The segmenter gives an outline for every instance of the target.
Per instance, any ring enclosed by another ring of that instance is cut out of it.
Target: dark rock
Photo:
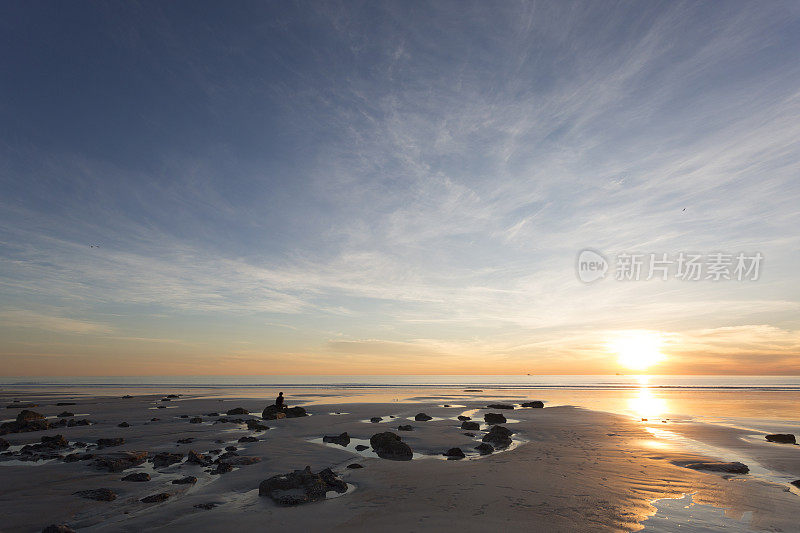
[[[170,394],[165,397],[169,398],[173,398],[172,399],[178,398],[182,395],[178,394]]]
[[[369,449],[369,447],[368,446],[359,444],[360,445],[356,445],[355,448],[358,451],[363,451]]]
[[[60,448],[68,446],[68,442],[61,434],[53,436],[43,436],[40,438],[41,444],[42,444],[49,448]]]
[[[500,413],[485,413],[484,418],[486,424],[491,425],[506,423],[507,421],[506,417]]]
[[[432,420],[433,417],[430,416],[424,413],[419,413],[414,417],[415,421],[427,421]]]
[[[101,455],[96,455],[94,463],[95,468],[106,470],[110,472],[120,472],[124,470],[141,464],[146,461],[148,454],[146,451],[131,452],[126,450],[125,452],[117,452]]]
[[[206,510],[210,510],[214,508],[219,504],[212,502],[209,502],[205,503],[195,504],[194,507],[200,509]]]
[[[161,402],[169,402],[172,400],[169,398],[163,398],[162,397]]]
[[[463,451],[459,447],[449,449],[446,453],[442,454],[450,459],[456,459],[454,460],[462,459],[466,457]]]
[[[208,453],[213,454],[218,454],[222,452],[222,450],[220,449],[212,449],[211,451],[210,449]]]
[[[796,439],[794,434],[769,434],[765,436],[767,441],[771,442],[787,444],[796,444]]]
[[[323,436],[323,442],[337,444],[345,447],[349,445],[350,441],[350,438],[347,432],[344,432],[337,436]]]
[[[6,407],[9,409],[28,409],[38,407],[38,404],[32,403],[22,403],[16,402],[11,404],[10,404]]]
[[[122,399],[131,399],[134,397],[131,395],[126,395],[122,396]]]
[[[86,426],[90,425],[91,424],[89,420],[85,419],[78,420],[72,419],[71,419],[66,423],[67,427]],[[60,422],[64,422],[63,420]]]
[[[66,525],[57,525],[53,524],[44,528],[41,533],[76,533],[75,530]]]
[[[465,389],[462,391],[467,392],[483,392],[483,390],[481,389]]]
[[[219,462],[216,466],[210,473],[216,475],[218,475],[230,472],[233,470],[233,466],[226,462]]]
[[[239,407],[228,410],[226,414],[230,416],[237,415],[248,415],[249,411],[247,409],[240,407]]]
[[[231,445],[227,446],[225,448],[226,451],[236,451],[239,449],[235,446]]]
[[[256,431],[265,431],[270,429],[270,427],[254,419],[250,419],[245,422],[249,430]]]
[[[800,480],[797,480],[790,482],[790,484],[798,488],[800,488]]]
[[[179,415],[179,418],[184,419],[188,419],[189,417],[189,415],[185,414],[181,414],[183,415]]]
[[[68,412],[69,411],[65,411],[57,415],[60,418],[65,418],[74,417],[74,413]]]
[[[159,409],[166,409],[166,406],[160,405],[156,407]]]
[[[412,459],[413,452],[409,445],[403,442],[397,434],[390,432],[384,432],[373,435],[370,439],[370,445],[380,458],[392,460],[403,461]]]
[[[370,422],[373,423],[378,423],[382,421],[382,417],[372,417],[371,419],[370,417]]]
[[[14,421],[4,423],[0,425],[0,435],[11,433],[39,431],[50,429],[55,426],[45,419],[44,415],[30,410],[24,410],[19,413]]]
[[[443,405],[444,408],[447,408],[452,407],[450,405],[446,404]]]
[[[475,434],[470,432],[466,432],[462,434],[464,435],[473,438],[475,437]]]
[[[509,404],[491,404],[486,407],[490,409],[513,410],[514,406]]]
[[[456,418],[460,421],[467,421],[471,420],[471,417],[462,415],[460,415]]]
[[[697,462],[693,463],[684,464],[685,467],[695,470],[701,470],[717,472],[721,472],[735,474],[747,474],[749,471],[749,467],[741,462]]]
[[[217,412],[210,412],[212,413],[207,413],[203,416],[212,417],[218,417],[221,415]]]
[[[150,419],[151,422],[156,422],[162,420],[159,418],[155,417]]]
[[[521,407],[534,408],[544,408],[544,405],[542,401],[534,401],[523,403],[522,402]]]
[[[266,407],[262,413],[262,418],[269,420],[280,418],[295,418],[309,416],[303,407],[293,407],[282,410],[275,405],[271,405]]]
[[[363,465],[357,463],[354,463],[347,465],[346,469],[359,469],[364,468]]]
[[[493,446],[489,444],[484,442],[475,447],[475,448],[480,454],[481,455],[486,455],[490,454],[494,452],[494,448]]]
[[[255,464],[261,461],[261,457],[243,456],[237,456],[224,460],[229,464],[235,466],[247,466]]]
[[[190,419],[189,422],[195,424],[202,423],[202,418],[200,417],[194,417]]]
[[[76,405],[76,403],[74,402],[59,402],[55,404],[57,405],[55,406],[69,406]]]
[[[239,456],[238,452],[232,451],[228,451],[218,457],[215,461],[216,462],[225,461],[231,458]]]
[[[73,453],[65,456],[63,460],[68,463],[75,462],[92,459],[95,455],[91,453]]]
[[[150,476],[147,472],[139,472],[137,473],[133,473],[123,477],[120,481],[139,482],[144,482],[152,480]]]
[[[187,476],[182,478],[174,480],[170,483],[178,485],[189,484],[193,484],[197,482],[197,478],[194,476]]]
[[[259,495],[269,497],[280,505],[296,505],[325,499],[327,491],[346,492],[348,486],[329,469],[314,474],[307,466],[304,470],[296,470],[292,473],[273,476],[261,482],[259,486]]]
[[[239,444],[240,443],[256,442],[259,440],[255,437],[249,436],[244,436],[238,439]]]
[[[186,462],[188,464],[197,464],[203,466],[210,466],[212,463],[212,461],[204,455],[192,450],[188,452],[188,456]]]
[[[486,435],[482,438],[482,441],[492,444],[496,448],[504,448],[508,446],[512,443],[512,439],[510,437],[514,432],[502,426],[493,426]]]
[[[158,503],[166,501],[170,497],[170,493],[159,493],[157,494],[151,495],[141,499],[140,501],[143,503]]]
[[[414,427],[410,425],[402,425],[398,426],[398,428],[399,431],[413,431],[414,429]]]
[[[194,440],[194,438],[188,437],[190,438],[186,438],[178,439],[176,442],[179,444],[188,444],[193,442]]]
[[[117,425],[119,426],[117,427],[124,428],[130,427],[130,424],[124,421]]]
[[[480,425],[478,422],[470,421],[465,421],[460,425],[461,429],[466,430],[478,430],[480,429]]]
[[[0,438],[0,451],[2,451],[8,449],[10,446],[10,444],[4,439]]]
[[[119,446],[125,443],[124,438],[101,438],[96,441],[98,448],[102,448]]]
[[[111,501],[115,500],[117,496],[111,489],[105,488],[101,488],[97,489],[93,489],[78,491],[72,494],[80,496],[80,497],[97,501]]]

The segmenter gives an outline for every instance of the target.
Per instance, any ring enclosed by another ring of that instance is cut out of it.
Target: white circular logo
[[[576,270],[578,278],[585,283],[591,283],[600,279],[604,278],[608,270],[608,263],[604,256],[598,252],[590,249],[584,249],[577,255]]]

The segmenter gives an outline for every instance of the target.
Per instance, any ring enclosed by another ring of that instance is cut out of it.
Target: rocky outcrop
[[[368,446],[359,444],[355,446],[355,450],[358,451],[363,451],[369,449],[369,447]]]
[[[46,420],[43,414],[28,410],[24,410],[19,413],[14,421],[7,422],[0,425],[0,435],[11,433],[27,432],[47,430],[53,428],[53,424]]]
[[[347,432],[344,432],[337,436],[323,436],[323,442],[337,444],[344,447],[348,446],[350,442],[350,438]]]
[[[461,429],[466,430],[478,430],[480,429],[480,425],[478,422],[470,421],[465,421],[460,425]]]
[[[491,404],[486,407],[489,409],[509,410],[513,410],[515,406],[508,404]]]
[[[496,448],[504,448],[510,445],[512,442],[511,436],[514,432],[502,426],[493,426],[486,435],[485,434],[481,441],[491,444]]]
[[[685,464],[682,466],[695,470],[699,470],[737,474],[747,474],[749,471],[749,467],[741,462],[694,462]]]
[[[10,446],[9,442],[7,440],[0,438],[0,451],[3,451],[9,448]]]
[[[213,463],[211,460],[201,453],[190,450],[187,457],[186,464],[195,464],[203,466],[209,466]]]
[[[102,438],[97,440],[96,443],[99,449],[100,448],[115,447],[124,444],[125,442],[124,438],[118,437],[116,438]]]
[[[91,489],[78,491],[72,494],[78,495],[83,498],[98,501],[111,501],[115,500],[117,496],[111,489],[105,488],[100,488],[96,489]]]
[[[346,469],[359,469],[364,468],[363,465],[357,463],[354,463],[347,465]]]
[[[794,434],[769,434],[765,436],[767,441],[776,443],[789,444],[796,444],[796,439]]]
[[[145,472],[140,472],[134,473],[128,475],[121,478],[121,481],[136,482],[146,482],[151,480],[151,476]]]
[[[247,428],[253,431],[265,431],[270,429],[270,427],[254,419],[250,419],[246,421]]]
[[[93,459],[95,456],[95,454],[89,453],[72,453],[65,456],[63,460],[68,463],[81,461]]]
[[[456,418],[460,421],[467,421],[471,420],[471,417],[462,415],[460,415]]]
[[[203,421],[201,417],[193,417],[189,419],[189,423],[198,424],[203,422],[201,421]]]
[[[60,418],[67,418],[74,417],[74,413],[66,411],[64,411],[56,415]]]
[[[259,486],[259,496],[269,497],[280,505],[292,506],[325,499],[327,491],[333,491],[344,493],[348,489],[345,482],[338,478],[334,472],[327,468],[314,474],[308,466],[303,470],[296,470],[292,473],[273,476],[261,482]]]
[[[494,447],[490,444],[484,442],[475,447],[475,451],[476,449],[480,454],[481,455],[486,455],[490,454],[494,452]]]
[[[143,503],[160,503],[165,501],[170,498],[170,493],[157,493],[159,494],[154,494],[141,499],[140,501]]]
[[[415,421],[428,421],[432,420],[433,417],[430,416],[424,413],[419,413],[414,417]]]
[[[485,413],[484,418],[486,424],[491,425],[506,423],[507,421],[506,417],[500,413]]]
[[[456,447],[448,450],[442,455],[446,456],[450,460],[456,460],[463,459],[466,457],[463,451],[460,448]]]
[[[218,475],[230,472],[233,470],[233,466],[226,462],[221,462],[216,465],[216,467],[209,472],[214,475]]]
[[[117,452],[101,455],[95,455],[94,467],[111,472],[120,472],[124,470],[141,464],[145,462],[148,456],[148,452],[144,451],[126,451],[122,452]]]
[[[261,461],[261,457],[243,456],[238,456],[234,457],[230,457],[220,462],[224,462],[233,466],[247,466],[255,464]]]
[[[258,438],[250,436],[244,436],[240,438],[239,438],[237,442],[242,443],[254,442],[258,442]]]
[[[305,409],[301,407],[296,407],[286,408],[282,410],[275,405],[271,405],[266,407],[262,413],[262,418],[268,420],[283,418],[295,418],[308,416],[308,415]]]
[[[170,483],[178,485],[193,484],[197,483],[197,478],[194,476],[187,476],[182,478],[174,480]]]
[[[532,408],[544,408],[544,405],[542,401],[532,401],[524,403],[521,404],[521,407]]]
[[[249,411],[247,409],[240,407],[236,407],[238,408],[234,408],[227,411],[226,414],[230,416],[237,415],[248,415]]]
[[[176,442],[179,444],[188,444],[193,442],[195,440],[194,439],[190,437],[188,438],[182,438],[177,440]]]
[[[377,455],[384,459],[400,461],[412,460],[413,452],[409,445],[403,442],[400,436],[391,432],[384,432],[373,435],[370,439],[370,444]]]
[[[382,417],[372,417],[371,419],[370,417],[370,422],[373,423],[378,423],[382,421]]]
[[[399,431],[412,431],[414,430],[413,426],[409,425],[402,425],[398,426],[398,428]]]
[[[120,423],[117,426],[121,428],[125,428],[130,427],[130,424],[128,422],[124,421]]]

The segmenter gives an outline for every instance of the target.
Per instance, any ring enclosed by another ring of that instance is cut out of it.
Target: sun
[[[631,370],[643,371],[662,361],[665,357],[660,351],[663,343],[661,333],[649,331],[627,331],[620,333],[608,343],[609,351],[617,355],[619,364]]]

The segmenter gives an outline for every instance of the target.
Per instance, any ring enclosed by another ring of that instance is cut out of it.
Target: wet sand
[[[800,447],[760,442],[749,429],[736,429],[689,421],[637,420],[627,416],[566,406],[506,410],[486,409],[487,399],[458,394],[444,400],[435,396],[394,401],[343,403],[342,398],[309,392],[304,403],[311,417],[264,421],[272,429],[252,432],[243,424],[214,423],[218,418],[205,415],[244,406],[253,416],[230,416],[256,419],[270,400],[249,398],[198,398],[188,395],[162,403],[163,394],[103,397],[13,392],[1,394],[3,419],[13,419],[20,410],[4,408],[15,399],[39,404],[33,410],[52,417],[67,409],[93,425],[4,435],[14,453],[20,445],[38,443],[42,435],[62,434],[68,441],[94,442],[100,438],[124,437],[125,445],[101,451],[202,452],[236,445],[238,455],[261,460],[216,476],[207,467],[182,463],[155,470],[150,462],[115,474],[98,470],[88,461],[68,463],[58,460],[21,463],[13,459],[0,462],[0,531],[39,531],[49,524],[67,524],[79,531],[215,531],[275,529],[286,531],[331,530],[368,531],[484,531],[488,528],[511,528],[529,531],[636,531],[655,510],[652,500],[691,494],[694,502],[726,510],[729,517],[747,516],[749,526],[757,530],[797,531],[795,513],[800,497],[785,481],[800,478]],[[261,480],[307,466],[315,471],[331,466],[353,489],[339,497],[295,507],[281,507],[257,493]],[[337,445],[318,442],[322,436],[346,432],[354,439],[366,439],[381,431],[395,431],[415,450],[413,461],[390,461]],[[473,451],[487,428],[486,424],[468,437],[456,417],[465,412],[480,422],[485,412],[503,413],[510,421],[502,425],[516,432],[511,449],[480,457]],[[695,471],[676,465],[687,460],[742,460],[752,466],[750,475],[733,475]],[[112,489],[118,497],[109,503],[82,499],[73,492],[102,487]],[[470,457],[461,461],[444,460],[441,454],[451,447],[461,447]],[[163,491],[171,494],[167,502],[144,504],[140,499]],[[137,472],[150,472],[150,482],[120,481],[123,476]],[[199,478],[195,485],[174,485],[170,481],[189,475]],[[412,420],[421,411],[435,418],[426,422]],[[192,423],[181,415],[201,416],[203,423]],[[257,442],[237,443],[242,436],[255,436]],[[413,425],[414,431],[396,431],[399,425]],[[361,463],[363,469],[346,469],[350,463]],[[207,503],[217,504],[208,510],[194,506]],[[384,418],[379,424],[368,421],[375,416]],[[187,445],[176,442],[185,438],[195,439]],[[545,391],[541,397],[517,400],[548,399]],[[66,401],[77,405],[55,406]],[[117,427],[124,420],[130,427]]]

